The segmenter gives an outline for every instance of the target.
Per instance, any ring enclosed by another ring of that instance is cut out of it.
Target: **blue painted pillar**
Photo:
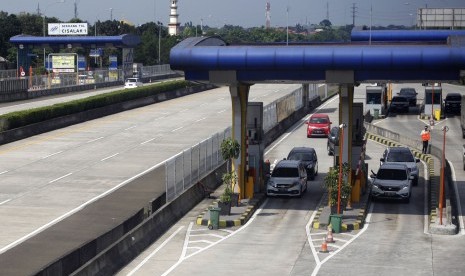
[[[239,192],[239,199],[243,199],[245,196],[245,185],[247,177],[246,166],[246,149],[245,151],[246,143],[247,108],[250,86],[245,84],[238,83],[236,84],[232,84],[229,86],[232,103],[232,138],[238,141],[241,147],[240,153],[240,157],[234,161],[233,166],[237,173],[238,177],[238,191],[233,192]]]

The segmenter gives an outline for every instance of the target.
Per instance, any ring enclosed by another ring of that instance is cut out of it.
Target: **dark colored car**
[[[406,87],[408,88],[401,88],[399,93],[397,94],[400,96],[406,97],[409,103],[409,106],[416,106],[417,102],[417,94],[418,94],[414,88]]]
[[[328,156],[329,155],[334,155],[335,153],[335,146],[338,145],[339,141],[339,127],[335,126],[336,127],[332,127],[328,136],[327,147]]]
[[[402,96],[394,96],[391,101],[390,108],[390,112],[408,112],[409,110],[409,106],[410,106],[409,102],[407,98]]]
[[[307,137],[309,138],[313,136],[318,136],[327,137],[329,133],[331,126],[332,122],[330,120],[328,115],[327,114],[315,113],[309,119],[306,123],[307,125],[308,123],[307,132]]]
[[[445,113],[461,114],[461,105],[462,95],[459,93],[449,93],[446,96],[445,100],[444,98],[444,107]]]
[[[387,163],[401,163],[406,165],[410,171],[410,172],[413,177],[412,185],[418,185],[419,173],[419,169],[417,165],[420,161],[420,159],[414,156],[411,151],[408,147],[388,147],[384,152],[382,158],[380,158],[380,165]]]
[[[314,180],[316,175],[318,174],[318,160],[316,152],[314,148],[308,147],[294,147],[289,153],[287,159],[290,160],[297,160],[302,161],[307,172],[307,176],[309,180]]]

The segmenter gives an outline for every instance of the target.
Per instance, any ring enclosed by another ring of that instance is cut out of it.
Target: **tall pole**
[[[341,131],[340,135],[339,144],[339,166],[338,185],[338,193],[337,210],[337,214],[340,214],[341,197],[342,177],[343,172],[342,168],[343,166],[342,161],[343,147],[344,141],[343,143],[344,137],[344,129],[346,125],[344,123],[339,126],[339,127]]]
[[[54,4],[61,3],[65,3],[65,0],[59,0],[50,4],[45,8],[43,14],[42,12],[43,26],[43,37],[45,37],[46,30],[45,17],[45,13],[48,8]],[[44,68],[46,68],[46,57],[45,46],[43,49],[43,56],[44,64]]]
[[[288,45],[289,41],[289,0],[288,1],[288,3],[286,9],[287,18],[286,29],[286,45]]]
[[[445,157],[445,149],[446,137],[446,133],[449,129],[448,126],[444,126],[443,128],[442,126],[443,136],[443,141],[442,156],[441,167],[440,182],[439,207],[439,211],[440,225],[444,224],[443,223],[442,216],[443,218],[443,212],[445,189],[444,177]]]

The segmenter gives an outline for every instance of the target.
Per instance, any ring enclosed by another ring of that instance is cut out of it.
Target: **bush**
[[[4,131],[21,127],[47,120],[81,112],[123,102],[155,95],[161,92],[171,91],[197,85],[186,81],[172,81],[168,82],[165,82],[154,85],[144,86],[129,90],[120,90],[108,93],[93,96],[85,98],[57,104],[50,106],[42,107],[26,110],[18,111],[0,115],[0,131]]]

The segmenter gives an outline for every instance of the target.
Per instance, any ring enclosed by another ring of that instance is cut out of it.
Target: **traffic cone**
[[[328,228],[328,232],[326,238],[325,242],[326,241],[328,243],[333,243],[335,242],[333,238],[332,229],[331,225],[329,225]]]
[[[329,253],[329,251],[327,247],[327,242],[325,241],[324,240],[319,251],[321,253]]]

